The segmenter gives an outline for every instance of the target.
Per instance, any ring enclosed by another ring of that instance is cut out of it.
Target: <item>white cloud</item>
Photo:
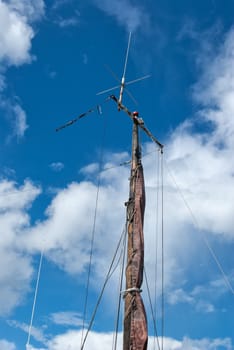
[[[5,112],[5,117],[10,121],[12,128],[12,132],[8,139],[10,139],[15,136],[18,140],[23,137],[28,127],[26,119],[26,114],[16,99],[6,99],[2,94],[2,99],[0,102],[0,106]]]
[[[25,112],[20,105],[16,105],[12,108],[15,115],[14,124],[14,134],[19,138],[23,137],[28,127],[26,120],[26,114]]]
[[[50,318],[52,322],[59,325],[68,326],[76,326],[74,327],[82,326],[83,322],[82,317],[79,313],[71,311],[61,312],[63,311],[55,313],[54,313],[50,315]]]
[[[118,23],[126,28],[128,32],[131,31],[135,31],[141,27],[144,31],[149,25],[149,17],[142,6],[137,5],[133,5],[130,0],[112,0],[111,2],[108,0],[94,0],[94,3],[102,10],[109,15],[115,17]]]
[[[14,344],[11,342],[6,341],[8,340],[0,339],[0,349],[3,350],[16,350],[16,348],[15,344]]]
[[[221,339],[217,338],[215,339],[210,339],[206,338],[202,339],[193,339],[185,338],[181,340],[178,340],[171,338],[164,337],[164,349],[167,350],[217,350],[219,346],[224,350],[232,350],[232,343],[229,338]],[[63,334],[58,335],[51,339],[44,350],[77,350],[77,344],[80,344],[81,338],[81,331],[69,331]],[[87,339],[85,346],[86,349],[89,350],[93,349],[95,344],[95,349],[99,350],[106,350],[112,348],[113,340],[113,333],[99,333],[91,331]],[[153,337],[149,337],[148,345],[148,349],[151,350],[155,348],[154,341]],[[119,334],[118,337],[117,350],[122,349],[122,334]],[[40,350],[33,347],[29,350]],[[161,345],[161,339],[159,336],[159,342]]]
[[[62,7],[66,5],[68,3],[72,1],[73,0],[54,0],[52,7],[54,10],[58,10],[57,9]]]
[[[30,63],[33,59],[31,52],[32,40],[34,36],[34,31],[31,24],[33,21],[41,19],[44,14],[44,9],[45,5],[43,0],[10,0],[7,2],[0,0],[0,94],[1,100],[0,107],[5,110],[13,124],[13,136],[19,138],[23,136],[27,127],[26,114],[18,102],[15,101],[15,98],[6,98],[4,95],[4,91],[7,85],[4,75],[6,69],[10,66],[19,66],[26,63]]]
[[[42,343],[46,343],[47,339],[44,334],[44,332],[40,329],[32,326],[30,332],[31,338],[33,338],[37,341]],[[15,320],[10,320],[7,322],[9,326],[20,329],[26,333],[28,336],[29,329],[29,325],[25,323],[21,323]]]
[[[226,36],[224,43],[218,50],[218,54],[210,58],[209,66],[208,69],[203,68],[203,74],[202,78],[195,87],[194,94],[195,99],[205,107],[201,112],[201,115],[205,121],[211,122],[215,129],[211,138],[211,142],[219,144],[228,147],[232,147],[234,143],[233,135],[234,131],[234,123],[233,119],[234,105],[233,99],[234,89],[234,45],[233,41],[234,37],[234,29],[232,29]]]
[[[30,51],[31,47],[31,41],[34,35],[32,28],[27,24],[27,18],[11,8],[10,4],[6,4],[0,0],[0,63],[5,63],[8,65],[21,65],[19,64],[27,63],[31,61]]]
[[[79,20],[79,16],[74,17],[64,18],[60,17],[57,19],[56,19],[55,23],[59,25],[59,27],[63,28],[70,27],[78,26],[80,22]]]
[[[15,183],[3,180],[0,183],[0,262],[2,266],[7,266],[7,268],[0,270],[0,287],[1,291],[0,304],[0,314],[1,316],[9,314],[23,299],[26,293],[29,291],[31,279],[33,272],[31,257],[23,253],[20,241],[22,231],[31,224],[27,211],[35,197],[39,194],[40,190],[32,185],[28,180],[22,187],[18,188]]]
[[[25,245],[27,245],[29,250],[33,248],[38,249],[39,242],[37,237],[46,237],[45,248],[47,257],[55,262],[69,273],[82,273],[89,260],[89,241],[93,226],[92,218],[94,214],[95,206],[95,200],[97,189],[95,185],[90,182],[82,182],[80,183],[72,183],[65,189],[57,193],[51,204],[47,210],[47,218],[44,222],[39,222],[26,237]],[[100,190],[100,195],[98,207],[98,219],[96,225],[97,232],[101,235],[107,244],[114,249],[114,245],[120,232],[118,219],[125,216],[125,209],[123,205],[124,199],[124,193],[119,191],[119,185],[117,182],[117,186],[102,186]],[[105,261],[110,258],[112,251],[103,255],[105,248],[100,242],[96,242],[97,246],[96,268],[99,270],[101,262]],[[112,236],[106,233],[112,231]]]
[[[0,93],[5,89],[6,85],[5,81],[5,77],[0,73]]]
[[[180,287],[179,289],[173,290],[173,292],[169,294],[167,298],[169,303],[173,305],[174,304],[181,303],[185,303],[192,304],[194,302],[194,298],[192,297],[182,289]]]
[[[9,0],[9,7],[23,16],[26,16],[29,22],[30,22],[41,19],[44,15],[45,9],[45,4],[43,0]]]
[[[64,164],[61,162],[54,162],[50,164],[50,168],[54,171],[57,172],[59,172],[64,168]]]

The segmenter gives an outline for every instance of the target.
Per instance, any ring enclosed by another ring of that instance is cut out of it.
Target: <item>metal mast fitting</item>
[[[122,110],[127,113],[127,114],[132,120],[135,123],[149,136],[152,141],[158,145],[162,153],[163,153],[163,149],[164,145],[157,140],[152,133],[148,130],[144,124],[144,123],[143,119],[138,117],[140,115],[136,112],[133,112],[129,111],[127,107],[126,107],[121,103],[119,101],[116,97],[115,95],[111,95],[110,98],[115,101],[118,105],[118,107],[121,111]]]

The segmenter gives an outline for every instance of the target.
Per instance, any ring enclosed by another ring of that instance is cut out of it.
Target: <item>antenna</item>
[[[96,105],[96,106],[81,114],[75,118],[56,128],[56,132],[57,132],[75,123],[80,119],[88,115],[89,114],[94,112],[97,111],[100,116],[102,114],[102,110],[101,105]],[[104,101],[105,102],[106,102],[110,99],[109,98]]]
[[[96,94],[99,95],[100,95],[114,90],[118,88],[120,88],[119,98],[118,100],[119,104],[122,104],[123,95],[124,89],[130,97],[134,102],[136,105],[137,103],[137,102],[130,92],[130,91],[127,90],[126,86],[148,78],[150,77],[150,75],[146,75],[144,76],[125,83],[125,79],[127,66],[131,41],[132,34],[130,31],[129,35],[127,48],[124,66],[122,79],[120,80],[112,71],[108,66],[108,68],[114,77],[120,84],[111,88],[104,90]],[[120,109],[118,106],[118,110],[120,111]]]

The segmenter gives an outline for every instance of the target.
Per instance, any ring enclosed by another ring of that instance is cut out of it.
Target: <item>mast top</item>
[[[110,98],[115,101],[118,105],[118,109],[121,110],[123,110],[132,120],[134,122],[149,136],[152,141],[158,145],[161,151],[162,154],[163,152],[164,145],[157,139],[154,136],[146,126],[145,127],[144,121],[143,119],[139,117],[139,112],[136,111],[132,112],[126,107],[121,103],[119,101],[116,97],[115,95],[111,95]]]

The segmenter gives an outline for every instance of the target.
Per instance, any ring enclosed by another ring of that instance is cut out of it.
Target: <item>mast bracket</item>
[[[134,122],[145,132],[152,141],[158,145],[161,151],[162,154],[164,145],[156,139],[153,135],[146,127],[142,118],[138,118],[139,114],[138,112],[133,112],[129,111],[127,107],[126,107],[117,99],[115,95],[111,95],[109,98],[113,100],[117,103],[118,107],[119,110],[123,110],[132,120]]]

